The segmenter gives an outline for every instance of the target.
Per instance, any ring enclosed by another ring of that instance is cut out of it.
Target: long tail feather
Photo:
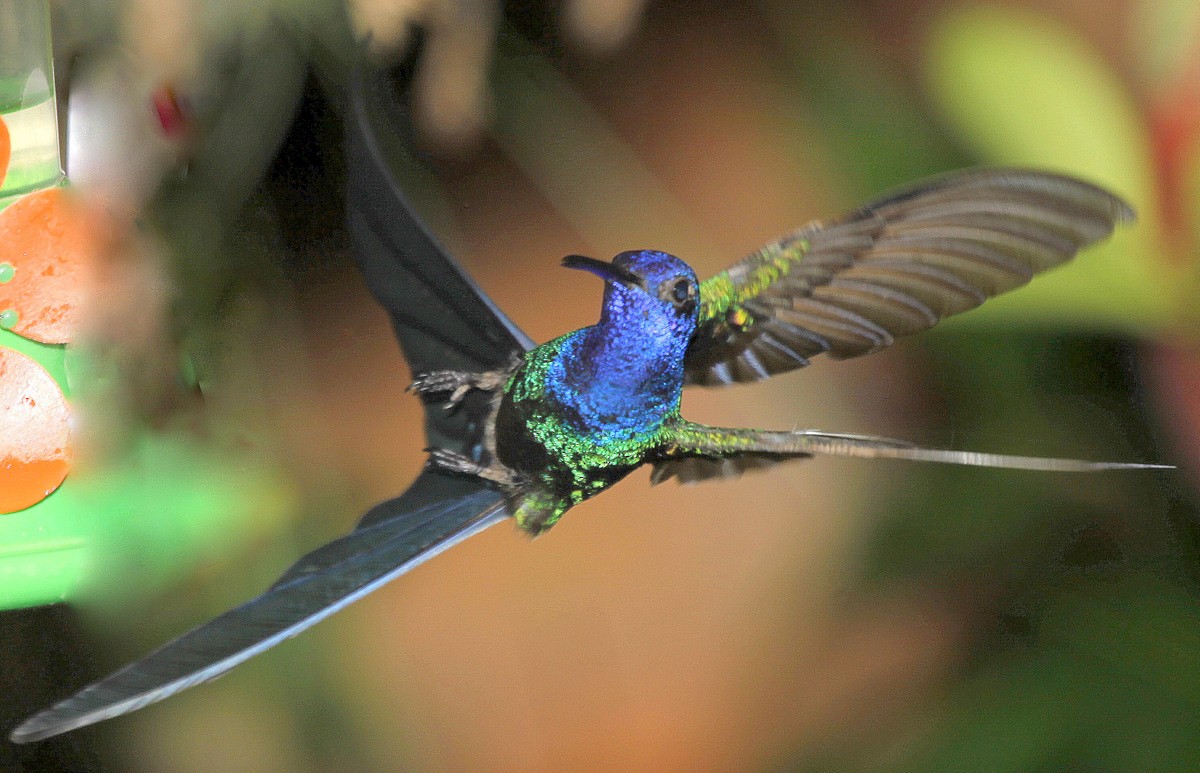
[[[1036,457],[976,452],[921,448],[905,442],[882,437],[829,433],[809,430],[791,433],[805,453],[867,458],[881,458],[953,464],[981,467],[1058,472],[1086,472],[1133,469],[1174,469],[1174,465],[1116,462],[1104,462],[1059,458]]]
[[[823,455],[863,458],[894,459],[997,468],[1055,472],[1094,472],[1110,470],[1173,469],[1173,465],[1116,462],[1100,462],[1072,459],[1035,457],[963,451],[922,448],[906,441],[876,436],[825,432],[816,430],[778,431],[712,427],[683,421],[673,432],[670,452],[654,462],[653,483],[659,483],[673,477],[685,484],[716,478],[734,477],[750,469],[763,468],[792,459]]]
[[[32,742],[133,711],[218,676],[255,655],[303,631],[435,555],[507,517],[499,494],[484,490],[460,499],[442,502],[368,528],[360,529],[303,557],[264,594],[221,615],[22,723],[10,735],[12,742]]]

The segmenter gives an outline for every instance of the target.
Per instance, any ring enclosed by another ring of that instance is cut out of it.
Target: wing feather
[[[702,284],[700,323],[686,358],[688,384],[712,385],[754,381],[806,365],[810,358],[825,351],[839,359],[870,353],[891,344],[898,337],[930,328],[942,318],[974,308],[989,298],[1025,284],[1035,275],[1070,260],[1079,250],[1108,236],[1117,224],[1134,219],[1133,210],[1117,196],[1088,182],[1053,173],[1013,168],[954,172],[881,199],[834,223],[815,222],[770,244]]]

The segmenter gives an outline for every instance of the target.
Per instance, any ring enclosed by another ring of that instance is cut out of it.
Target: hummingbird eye
[[[674,285],[672,292],[672,298],[677,303],[683,303],[690,296],[690,285],[685,279],[679,279]]]
[[[694,283],[685,277],[678,277],[661,283],[659,290],[659,297],[663,300],[669,302],[684,313],[690,313],[695,304],[696,289]]]

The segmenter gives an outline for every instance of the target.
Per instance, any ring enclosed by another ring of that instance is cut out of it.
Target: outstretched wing
[[[1084,181],[1054,173],[1015,169],[980,169],[943,175],[876,201],[833,223],[815,222],[777,240],[700,285],[700,324],[685,359],[687,383],[709,385],[756,381],[806,365],[810,358],[825,351],[839,359],[871,353],[891,344],[895,338],[929,328],[944,317],[972,309],[990,297],[1026,284],[1035,274],[1066,262],[1080,249],[1110,235],[1115,225],[1135,218],[1130,206],[1112,193]]]
[[[406,100],[397,99],[396,82],[381,72],[370,72],[354,82],[347,102],[346,133],[348,220],[356,248],[355,255],[368,286],[391,317],[394,330],[413,374],[445,369],[479,372],[508,367],[513,356],[532,349],[534,342],[513,324],[436,240],[416,214],[392,174],[388,151],[409,139],[397,135],[413,126]],[[476,458],[482,443],[487,397],[477,393],[468,393],[456,411],[445,411],[439,403],[427,402],[425,416],[427,444]],[[483,486],[479,481],[427,469],[402,497],[403,506],[413,509],[450,497],[468,494]],[[365,516],[359,526],[373,522],[383,511],[376,509]]]
[[[406,102],[397,99],[394,80],[374,72],[355,84],[347,104],[347,178],[350,228],[356,245],[356,257],[369,288],[391,316],[395,332],[413,374],[445,369],[478,372],[506,368],[514,355],[530,350],[535,343],[510,321],[440,245],[417,216],[392,175],[388,151],[405,141],[395,133],[412,125]],[[428,445],[471,455],[481,436],[482,395],[470,394],[459,410],[452,412],[430,406],[425,413]],[[446,480],[457,481],[453,476],[440,476]]]
[[[442,551],[508,517],[502,496],[479,481],[426,469],[402,495],[370,509],[353,532],[303,556],[264,594],[210,621],[19,725],[10,736],[16,742],[34,741],[133,711],[217,676],[316,623]],[[507,365],[511,356],[532,347],[528,338],[503,316],[430,235],[401,194],[381,150],[380,133],[392,121],[403,120],[382,76],[354,83],[348,101],[346,127],[349,223],[359,260],[370,287],[392,316],[395,330],[414,371],[441,369],[489,370]],[[480,445],[486,406],[474,395],[452,414],[435,405],[426,407],[428,443],[469,454]]]

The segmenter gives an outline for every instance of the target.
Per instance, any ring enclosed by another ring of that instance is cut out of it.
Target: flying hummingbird
[[[536,347],[484,294],[420,223],[389,172],[379,128],[409,123],[385,78],[371,76],[353,83],[346,109],[349,226],[366,282],[388,311],[425,405],[430,462],[405,493],[370,510],[351,533],[303,556],[263,593],[22,723],[10,736],[16,742],[34,741],[132,711],[214,677],[305,629],[458,542],[510,517],[533,536],[551,527],[569,508],[607,489],[641,465],[652,465],[654,483],[673,477],[692,482],[818,454],[903,459],[1053,471],[1086,471],[1162,467],[927,449],[885,438],[825,432],[718,428],[689,422],[679,414],[684,386],[752,382],[802,367],[820,353],[843,359],[870,353],[1027,282],[1134,218],[1122,199],[1094,185],[1054,173],[1009,169],[966,171],[933,179],[869,204],[841,219],[814,223],[784,236],[703,282],[685,261],[656,249],[625,252],[608,261],[569,255],[563,265],[593,273],[606,282],[599,322]]]

